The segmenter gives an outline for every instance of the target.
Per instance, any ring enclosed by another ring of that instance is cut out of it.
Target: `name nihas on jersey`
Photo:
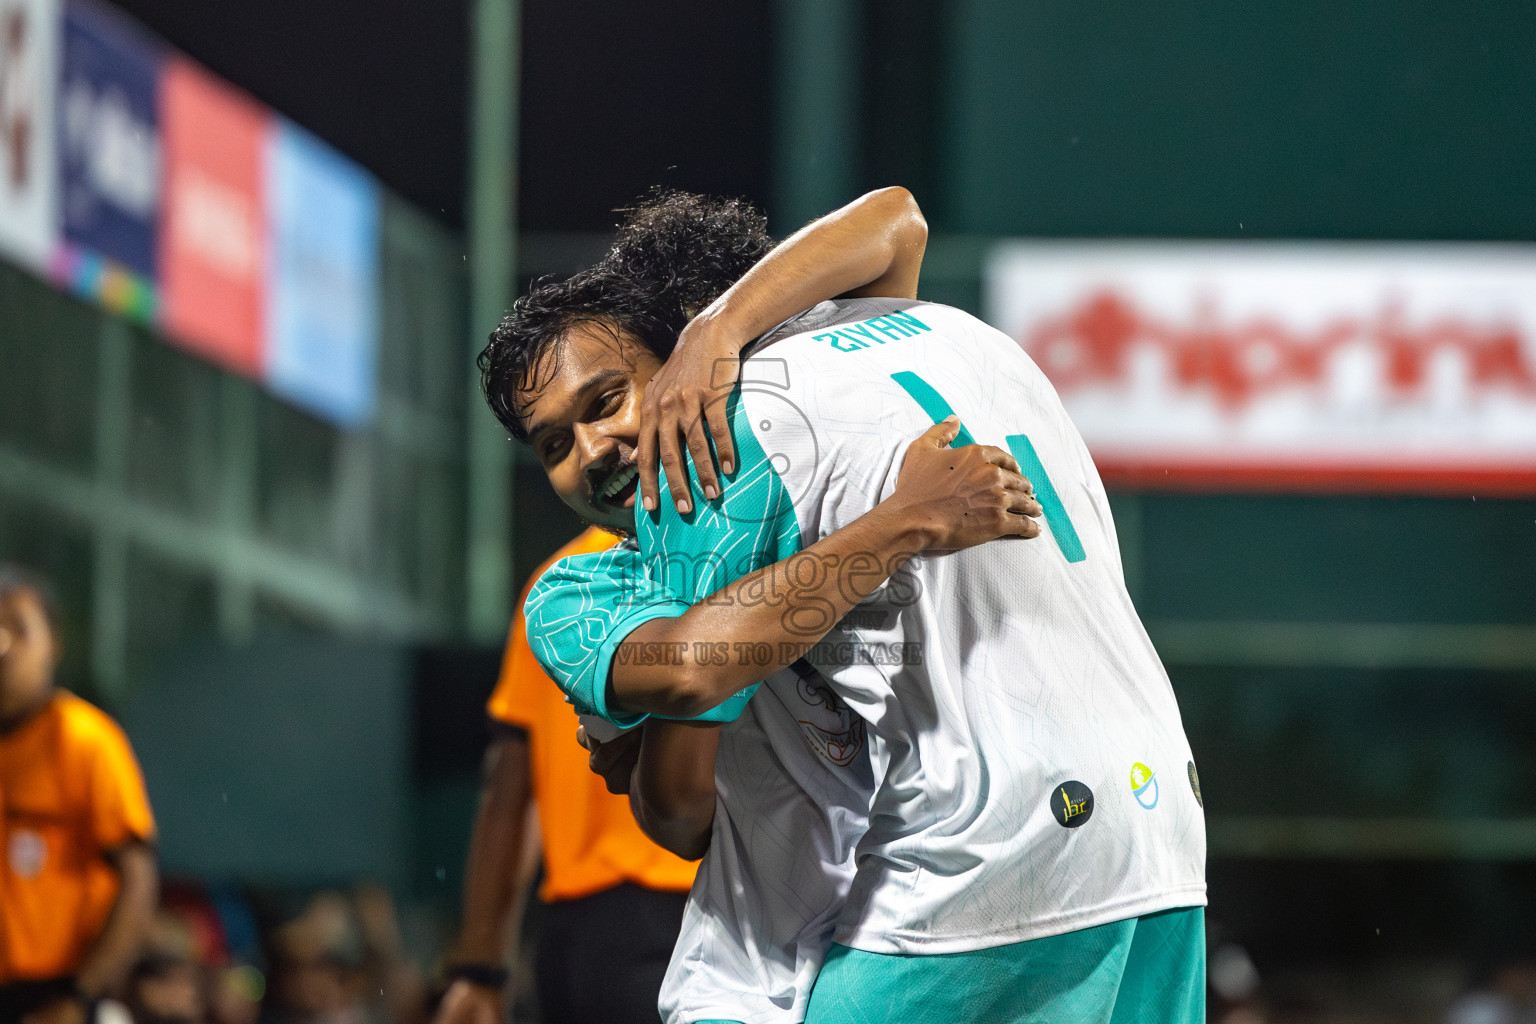
[[[904,311],[894,311],[888,314],[813,335],[813,341],[825,341],[839,352],[856,352],[873,344],[885,345],[888,340],[901,340],[931,331],[930,327],[911,314]]]

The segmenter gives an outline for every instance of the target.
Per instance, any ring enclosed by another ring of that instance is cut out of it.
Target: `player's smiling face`
[[[646,385],[663,362],[635,339],[597,324],[579,324],[566,333],[560,343],[544,356],[533,377],[540,384],[518,394],[517,407],[527,430],[529,444],[561,499],[585,519],[601,526],[633,533],[638,492],[636,452],[640,423],[640,410]]]

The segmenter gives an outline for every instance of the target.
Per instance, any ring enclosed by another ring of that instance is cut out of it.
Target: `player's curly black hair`
[[[477,360],[484,396],[493,413],[513,436],[526,442],[526,432],[517,411],[516,393],[539,386],[558,368],[559,342],[571,328],[587,322],[636,338],[659,357],[666,359],[685,325],[773,248],[764,216],[746,201],[657,190],[629,209],[607,254],[594,266],[565,279],[543,278],[535,282],[497,326]]]

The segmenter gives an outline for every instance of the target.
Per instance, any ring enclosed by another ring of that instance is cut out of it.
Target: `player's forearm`
[[[713,724],[651,720],[645,722],[640,756],[632,773],[630,789],[631,810],[642,831],[656,843],[685,860],[701,859],[709,846],[716,799],[714,764],[720,728]]]
[[[703,342],[734,354],[745,343],[821,301],[849,293],[914,298],[927,238],[927,227],[917,203],[905,188],[894,187],[873,191],[801,229],[777,247],[700,314],[684,333],[680,347]]]
[[[505,954],[513,911],[518,899],[518,865],[522,850],[531,792],[528,742],[522,736],[499,739],[488,752],[485,780],[466,864],[461,929],[452,954],[455,962],[493,965],[501,963]]]
[[[914,554],[927,546],[932,533],[894,497],[798,554],[738,579],[677,617],[652,619],[632,632],[622,646],[638,645],[614,658],[610,676],[613,694],[622,709],[681,718],[693,718],[806,654],[853,607],[868,597]]]
[[[105,924],[75,973],[77,987],[87,996],[97,997],[107,993],[123,980],[139,955],[148,933],[158,897],[159,877],[154,853],[150,845],[135,841],[118,851],[112,858],[120,880],[118,895]]]

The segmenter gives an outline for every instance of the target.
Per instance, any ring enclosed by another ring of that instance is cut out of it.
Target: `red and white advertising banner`
[[[989,256],[985,279],[987,319],[1021,343],[1052,380],[1108,483],[1134,487],[1536,495],[1536,246],[1459,244],[1032,242],[1001,243]]]
[[[267,250],[264,205],[264,164],[272,114],[244,93],[180,56],[169,59],[160,85],[165,178],[160,241],[161,319],[169,335],[185,347],[230,369],[258,377],[263,363],[263,320]]]

